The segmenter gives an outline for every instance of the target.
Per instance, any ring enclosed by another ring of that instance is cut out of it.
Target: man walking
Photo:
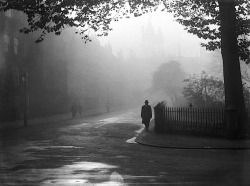
[[[152,117],[152,110],[150,105],[147,104],[149,103],[148,100],[146,100],[145,103],[146,104],[142,106],[141,113],[142,122],[145,126],[145,127],[148,132],[148,128],[149,126],[150,120]]]

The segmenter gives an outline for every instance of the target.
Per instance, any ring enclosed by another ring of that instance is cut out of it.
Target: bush
[[[195,74],[184,80],[185,84],[186,82],[187,84],[183,89],[182,93],[185,98],[191,103],[195,106],[200,107],[217,107],[224,106],[225,95],[224,92],[224,85],[223,81],[208,75],[204,70],[199,77]]]

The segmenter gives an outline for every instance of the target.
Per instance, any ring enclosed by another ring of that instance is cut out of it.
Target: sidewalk
[[[71,113],[62,114],[56,115],[54,115],[43,117],[29,119],[28,117],[28,121],[27,125],[30,126],[45,124],[61,121],[65,121],[70,120],[80,119],[83,117],[84,117],[101,114],[106,112],[104,108],[98,108],[100,109],[95,109],[84,111],[80,117],[79,115],[73,119]],[[13,121],[9,121],[1,122],[0,125],[0,131],[11,130],[15,129],[24,128],[24,124],[23,120],[17,120]]]
[[[154,126],[153,122],[152,122],[148,132],[144,129],[137,137],[135,141],[140,144],[149,146],[166,148],[185,149],[223,149],[246,150],[246,149],[250,150],[250,139],[246,140],[232,140],[220,138],[209,137],[195,136],[179,134],[158,134],[154,132]]]

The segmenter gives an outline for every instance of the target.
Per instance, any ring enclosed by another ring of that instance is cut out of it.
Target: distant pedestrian
[[[148,128],[149,126],[150,120],[152,117],[152,110],[150,105],[147,104],[149,103],[148,100],[145,100],[145,105],[142,106],[141,110],[141,114],[142,122],[145,126],[145,127],[148,132]]]
[[[77,107],[76,103],[72,103],[74,104],[71,106],[72,117],[74,118],[76,116],[77,112]]]
[[[82,107],[80,103],[78,105],[78,110],[80,117],[82,113]]]

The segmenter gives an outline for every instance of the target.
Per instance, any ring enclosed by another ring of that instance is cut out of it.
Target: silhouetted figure
[[[80,103],[78,105],[78,111],[81,117],[82,111],[82,107]]]
[[[76,103],[73,103],[72,108],[71,106],[72,117],[74,118],[76,115],[77,111],[77,107]]]
[[[150,120],[152,117],[152,110],[150,105],[147,104],[149,103],[148,100],[146,100],[145,103],[146,104],[142,106],[141,110],[141,114],[142,122],[145,126],[145,127],[148,132],[148,128],[149,126]]]

